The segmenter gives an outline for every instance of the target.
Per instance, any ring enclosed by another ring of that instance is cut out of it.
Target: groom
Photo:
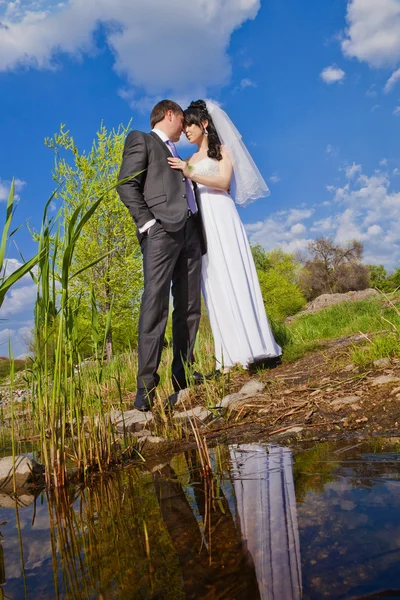
[[[139,323],[137,392],[134,406],[141,411],[151,410],[159,377],[157,370],[160,362],[169,308],[170,289],[172,282],[173,310],[172,325],[173,343],[172,379],[175,392],[187,387],[184,364],[193,362],[193,350],[200,319],[201,304],[200,299],[201,257],[205,247],[196,195],[196,187],[178,171],[171,168],[166,160],[171,156],[178,156],[174,143],[179,141],[183,128],[183,111],[179,105],[169,100],[162,100],[153,108],[150,119],[152,130],[150,134],[134,131],[127,136],[119,178],[121,180],[139,173],[118,187],[118,192],[122,201],[128,209],[137,226],[137,234],[143,256],[144,284]],[[194,383],[201,383],[205,378],[199,373],[193,373]]]

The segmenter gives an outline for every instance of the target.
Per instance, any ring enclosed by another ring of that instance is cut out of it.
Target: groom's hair
[[[176,114],[183,113],[182,108],[175,102],[171,100],[165,99],[155,105],[151,112],[150,119],[151,128],[154,129],[155,125],[164,119],[167,112],[171,110]]]

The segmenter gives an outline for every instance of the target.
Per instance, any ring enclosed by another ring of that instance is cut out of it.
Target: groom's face
[[[169,119],[169,139],[174,142],[178,142],[180,138],[183,131],[183,126],[184,122],[183,113],[175,113],[172,111],[170,111],[170,115],[168,115]]]

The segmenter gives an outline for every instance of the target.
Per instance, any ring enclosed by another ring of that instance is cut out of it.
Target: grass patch
[[[290,338],[284,349],[283,358],[287,361],[292,361],[298,359],[308,352],[317,349],[324,341],[359,333],[374,333],[384,330],[393,330],[393,335],[381,336],[384,341],[375,340],[373,348],[369,348],[368,352],[374,359],[399,353],[399,346],[395,332],[400,331],[400,316],[397,312],[396,307],[387,306],[387,301],[375,299],[356,302],[347,302],[324,309],[318,313],[300,316],[288,329],[290,333]],[[360,355],[357,360],[362,362]]]
[[[0,381],[10,377],[10,360],[8,357],[0,356]],[[16,373],[25,370],[26,366],[26,359],[14,359],[14,372]]]
[[[399,333],[392,332],[388,334],[376,336],[367,343],[361,346],[354,346],[350,354],[353,363],[363,369],[371,365],[376,360],[382,358],[389,358],[400,355],[400,338]]]

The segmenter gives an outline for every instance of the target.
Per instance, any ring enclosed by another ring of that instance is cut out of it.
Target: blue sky
[[[269,249],[280,247],[289,252],[304,251],[310,239],[329,234],[341,243],[357,237],[365,244],[365,261],[396,269],[400,256],[400,147],[400,0],[310,0],[306,3],[295,0],[150,0],[143,2],[136,0],[0,0],[0,206],[4,211],[8,185],[13,176],[18,180],[19,204],[15,222],[39,226],[42,207],[54,188],[51,176],[53,157],[42,141],[66,123],[81,149],[89,148],[101,120],[110,128],[133,118],[133,128],[147,130],[151,106],[162,97],[171,97],[185,106],[190,100],[208,96],[220,102],[237,126],[270,187],[271,195],[240,211],[251,240]],[[28,277],[10,294],[1,310],[0,344],[11,336],[15,355],[22,354],[32,321],[34,290]],[[18,244],[26,257],[35,250],[26,229],[19,234]],[[18,253],[10,246],[10,270],[18,265]],[[183,143],[181,154],[189,153],[189,147]],[[6,345],[0,347],[0,354],[6,353]]]

